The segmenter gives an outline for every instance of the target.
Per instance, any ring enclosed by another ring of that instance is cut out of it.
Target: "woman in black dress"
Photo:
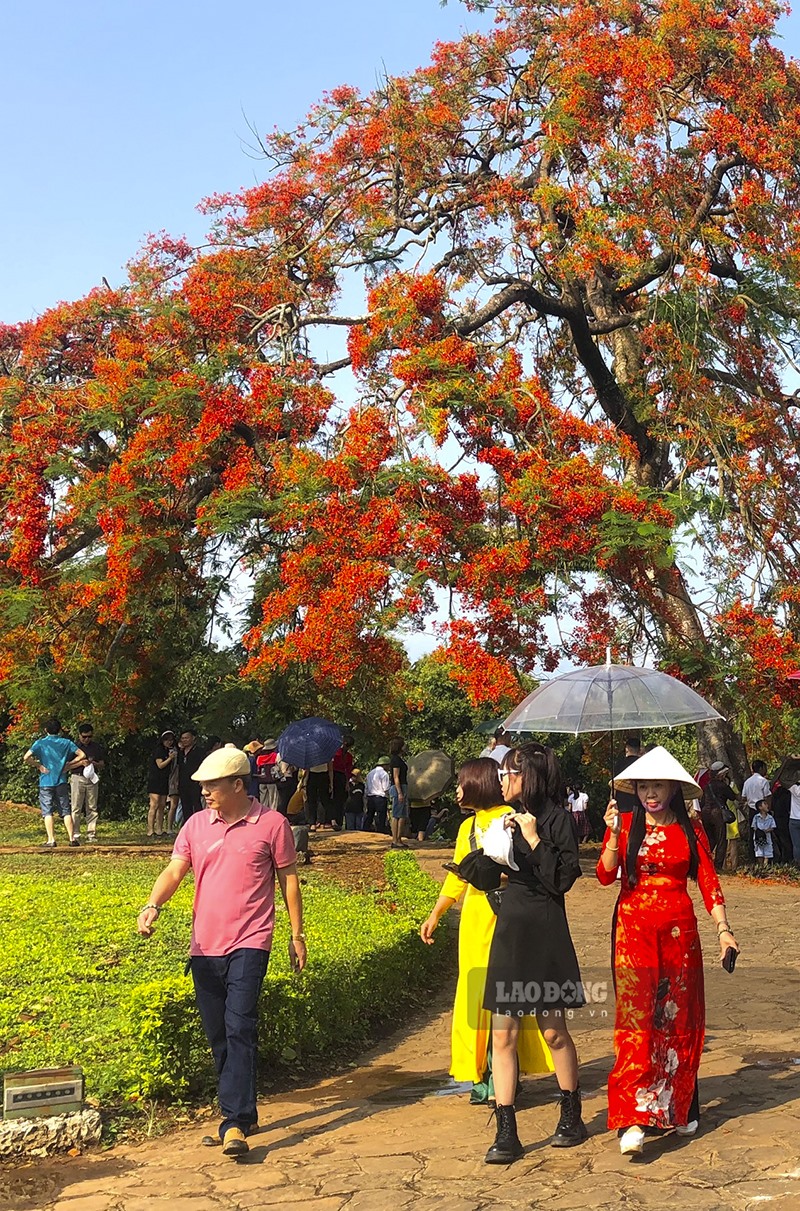
[[[406,843],[403,837],[404,826],[409,814],[408,791],[408,766],[404,758],[405,742],[403,738],[397,737],[390,742],[390,779],[389,796],[391,804],[391,822],[392,848],[406,848]]]
[[[147,789],[149,800],[147,827],[147,837],[162,839],[164,824],[164,812],[170,790],[170,773],[177,763],[177,751],[173,732],[165,730],[151,756],[148,771]]]
[[[519,808],[506,817],[506,826],[513,830],[513,859],[518,870],[508,869],[508,885],[502,890],[497,923],[489,956],[484,1007],[492,1012],[492,1045],[496,1106],[497,1136],[486,1157],[487,1163],[510,1163],[523,1153],[517,1132],[514,1105],[517,1082],[517,1039],[521,1017],[536,1014],[544,1039],[550,1048],[560,1091],[560,1117],[550,1145],[564,1148],[581,1143],[588,1135],[582,1119],[577,1052],[567,1027],[564,1011],[584,1004],[580,972],[565,913],[564,895],[580,875],[577,835],[571,814],[563,808],[563,779],[553,750],[532,742],[506,754],[501,771],[503,798]]]

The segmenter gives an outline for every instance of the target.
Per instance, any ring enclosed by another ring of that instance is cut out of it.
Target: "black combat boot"
[[[497,1128],[495,1141],[489,1149],[484,1160],[488,1164],[509,1164],[523,1155],[523,1148],[517,1133],[515,1110],[513,1106],[505,1106],[497,1105],[494,1112],[496,1117]]]
[[[589,1136],[581,1115],[581,1094],[579,1088],[574,1091],[560,1091],[560,1115],[556,1130],[550,1142],[551,1146],[558,1147],[570,1147],[581,1143]]]

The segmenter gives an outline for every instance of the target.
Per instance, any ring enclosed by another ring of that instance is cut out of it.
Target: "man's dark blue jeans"
[[[222,1115],[220,1138],[229,1127],[237,1127],[247,1134],[257,1123],[256,1088],[257,1053],[257,1005],[269,958],[269,951],[242,947],[225,956],[192,956],[191,967],[196,999],[205,1033],[211,1047],[218,1079],[218,1092]]]

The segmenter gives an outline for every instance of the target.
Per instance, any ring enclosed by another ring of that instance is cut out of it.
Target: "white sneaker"
[[[682,1136],[692,1136],[697,1132],[699,1125],[699,1120],[692,1120],[685,1125],[681,1126],[676,1126],[675,1130],[677,1135]]]
[[[645,1138],[645,1134],[642,1128],[638,1126],[632,1126],[626,1130],[620,1138],[620,1150],[623,1155],[640,1154],[643,1150],[643,1146]]]

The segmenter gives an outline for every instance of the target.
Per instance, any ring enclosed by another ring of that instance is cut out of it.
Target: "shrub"
[[[163,863],[163,856],[125,857],[59,850],[56,854],[7,856],[0,879],[0,902],[7,924],[0,960],[0,1051],[2,1071],[80,1062],[86,1073],[88,1094],[110,1105],[138,1095],[173,1097],[207,1084],[212,1076],[210,1056],[195,1006],[191,979],[183,975],[191,917],[191,887],[189,879],[172,900],[153,938],[146,940],[135,934],[135,917]],[[424,947],[416,934],[438,891],[409,854],[393,853],[387,857],[387,891],[354,893],[312,872],[303,875],[310,967],[299,976],[290,971],[288,958],[289,918],[278,897],[275,943],[260,1008],[263,1066],[304,1065],[360,1047],[417,1005],[447,976],[447,934],[440,928],[436,947]]]
[[[269,974],[259,1004],[261,1064],[266,1067],[306,1063],[369,1042],[381,1027],[400,1021],[403,1012],[423,1001],[453,966],[453,934],[443,928],[441,943],[434,948],[423,946],[418,936],[419,925],[428,914],[439,890],[431,878],[422,872],[411,854],[391,853],[385,858],[389,896],[351,892],[329,883],[318,882],[306,889],[306,931],[311,964],[300,976],[289,971],[287,913],[278,914]],[[210,1074],[210,1059],[194,1003],[191,981],[171,978],[134,988],[127,1007],[137,1042],[137,1082],[143,1096],[167,1096],[187,1089]]]

